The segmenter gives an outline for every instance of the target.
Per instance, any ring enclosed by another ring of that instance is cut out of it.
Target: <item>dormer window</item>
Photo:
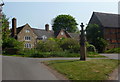
[[[31,37],[29,36],[25,36],[24,39],[26,41],[30,41],[31,39]]]
[[[28,29],[24,31],[27,33],[29,33],[31,31]]]
[[[61,35],[64,35],[64,32],[61,32]]]
[[[47,39],[47,37],[48,36],[44,35],[42,37],[43,40]]]

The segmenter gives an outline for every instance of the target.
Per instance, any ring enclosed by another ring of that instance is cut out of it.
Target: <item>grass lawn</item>
[[[120,61],[116,60],[108,59],[93,59],[85,61],[73,60],[59,60],[45,61],[44,63],[49,66],[53,69],[57,70],[60,73],[66,76],[68,79],[73,80],[107,80],[109,76],[109,75],[118,65],[119,63],[120,65]]]

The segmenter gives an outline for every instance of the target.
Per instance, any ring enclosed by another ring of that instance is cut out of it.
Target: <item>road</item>
[[[110,59],[119,59],[120,61],[120,55],[118,54],[102,54],[100,55],[106,56]]]
[[[78,58],[55,58],[57,59],[53,58],[29,58],[17,57],[7,56],[3,56],[2,59],[2,65],[3,63],[2,69],[3,67],[2,72],[3,70],[2,79],[5,80],[61,80],[58,78],[52,73],[41,63],[40,62],[40,61],[49,60],[59,60],[64,59],[62,60],[76,59],[80,59]]]
[[[40,62],[40,61],[55,60],[67,60],[76,59],[80,59],[78,58],[31,58],[17,57],[7,56],[3,56],[2,59],[2,79],[5,80],[62,80],[59,78],[55,76],[57,75],[55,75],[49,70],[41,63]],[[97,59],[102,59],[100,58],[94,58]],[[113,58],[114,60],[117,56],[114,58]],[[88,58],[86,59],[90,59],[92,58]],[[109,55],[110,57],[112,56],[110,55]],[[106,54],[101,54],[104,55]]]

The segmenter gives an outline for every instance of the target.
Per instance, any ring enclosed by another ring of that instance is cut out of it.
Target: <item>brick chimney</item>
[[[45,30],[48,31],[49,31],[49,24],[46,24],[45,26]]]
[[[16,22],[17,24],[16,19],[17,18],[13,18],[12,21],[12,36],[15,37],[16,35]]]

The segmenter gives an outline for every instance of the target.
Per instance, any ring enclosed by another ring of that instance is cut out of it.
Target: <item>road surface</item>
[[[61,80],[58,78],[52,73],[41,63],[40,62],[40,61],[51,60],[59,60],[64,59],[62,60],[76,59],[80,59],[78,58],[29,58],[17,57],[7,56],[3,56],[2,59],[2,65],[3,63],[2,70],[3,74],[2,75],[2,80]]]
[[[17,57],[7,56],[3,56],[2,59],[2,80],[62,80],[59,78],[55,76],[57,75],[55,75],[50,71],[41,63],[40,62],[40,61],[55,60],[67,60],[76,59],[80,59],[78,58],[31,58]],[[115,59],[117,59],[117,55],[116,54],[115,58],[113,56],[109,55],[111,58],[112,56],[114,60]],[[101,59],[101,58],[94,58],[97,59]],[[101,54],[104,55],[106,56],[106,54]],[[88,58],[86,59],[90,59],[92,58]],[[105,58],[102,58],[102,60],[103,59]],[[92,59],[94,59],[93,57]],[[105,59],[107,59],[106,57]]]

